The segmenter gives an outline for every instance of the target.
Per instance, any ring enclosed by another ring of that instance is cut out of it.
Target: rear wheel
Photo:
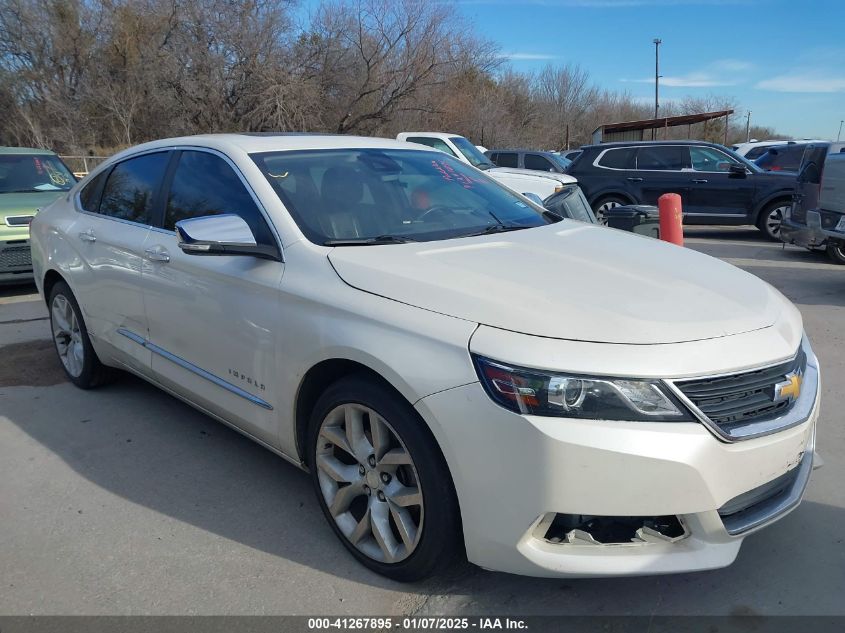
[[[608,197],[601,198],[594,204],[593,209],[595,215],[600,224],[607,225],[607,211],[616,207],[628,204],[628,202],[620,197],[616,196],[606,196]]]
[[[50,320],[54,344],[59,359],[68,378],[77,386],[84,389],[92,388],[108,381],[113,371],[100,362],[91,344],[80,308],[72,292],[65,282],[58,282],[52,287],[49,298]]]
[[[757,227],[770,239],[774,241],[780,241],[780,235],[782,223],[785,216],[791,205],[788,201],[783,200],[771,203],[764,208],[759,217]]]
[[[415,581],[426,577],[452,562],[457,552],[460,526],[455,495],[444,459],[424,423],[406,401],[386,387],[364,376],[352,376],[335,383],[320,398],[311,417],[309,437],[309,463],[317,496],[324,514],[337,535],[353,556],[373,571],[399,581]]]
[[[829,258],[834,262],[838,264],[845,265],[845,243],[841,242],[832,242],[828,244],[826,251]]]

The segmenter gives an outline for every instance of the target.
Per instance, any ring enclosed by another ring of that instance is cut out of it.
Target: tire
[[[833,262],[841,265],[845,265],[845,243],[842,242],[828,243],[826,250],[828,256]]]
[[[760,213],[757,223],[757,228],[763,232],[766,237],[773,241],[780,241],[780,229],[786,210],[790,209],[791,203],[787,200],[779,200],[768,204]]]
[[[606,196],[598,199],[593,206],[593,211],[599,223],[603,225],[607,225],[606,211],[615,207],[629,204],[629,202],[621,197],[617,196]]]
[[[412,582],[431,576],[453,563],[460,552],[459,541],[461,530],[457,500],[446,463],[427,427],[407,401],[387,387],[364,375],[354,375],[342,379],[330,386],[317,402],[311,415],[307,443],[308,463],[318,501],[327,520],[343,544],[356,559],[372,571],[400,582]]]
[[[50,322],[54,345],[60,362],[69,380],[79,388],[88,389],[104,384],[113,377],[113,371],[101,363],[91,343],[80,308],[72,292],[65,282],[59,281],[53,286],[49,295],[48,306],[50,313]]]

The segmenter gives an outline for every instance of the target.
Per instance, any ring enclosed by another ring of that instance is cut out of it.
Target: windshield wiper
[[[484,235],[513,231],[526,229],[531,227],[519,225],[494,224],[489,226],[478,232],[466,234],[461,237],[479,236]]]
[[[332,239],[324,241],[322,245],[329,246],[361,246],[387,244],[400,244],[417,241],[412,238],[393,235],[383,235],[369,238],[358,238]]]

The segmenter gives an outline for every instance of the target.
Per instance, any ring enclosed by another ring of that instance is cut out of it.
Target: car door
[[[165,185],[163,208],[145,249],[144,297],[149,328],[148,345],[153,353],[151,363],[155,378],[165,386],[266,443],[277,446],[278,436],[276,405],[276,332],[280,328],[279,287],[284,270],[278,241],[256,197],[243,176],[226,156],[210,150],[184,149],[175,153]],[[240,215],[250,227],[258,243],[270,246],[279,254],[278,261],[242,255],[188,255],[180,250],[174,225],[180,220],[224,213]]]
[[[90,336],[112,346],[119,360],[138,372],[147,373],[150,368],[150,352],[133,341],[137,337],[145,337],[147,332],[146,312],[143,300],[142,281],[145,245],[150,233],[151,218],[160,202],[161,186],[169,158],[169,151],[159,151],[144,154],[122,161],[97,176],[81,191],[76,203],[80,212],[69,237],[75,241],[81,262],[73,276],[74,290],[83,312]]]
[[[680,195],[685,204],[688,194],[689,178],[685,172],[689,167],[689,154],[685,146],[679,145],[651,145],[638,147],[636,155],[636,172],[627,178],[640,191],[637,199],[640,204],[656,205],[660,196],[666,193],[675,193]]]
[[[739,165],[745,168],[744,164],[728,154],[714,147],[693,145],[689,147],[691,165],[691,170],[687,175],[689,182],[689,194],[685,203],[685,212],[688,216],[730,221],[743,221],[751,210],[754,199],[755,189],[754,174],[745,169],[745,175],[730,172],[732,166]]]

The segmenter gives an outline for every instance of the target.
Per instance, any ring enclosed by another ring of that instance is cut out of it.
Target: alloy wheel
[[[789,205],[781,205],[770,210],[765,220],[765,229],[767,234],[774,239],[778,239],[780,232],[782,223],[786,212],[789,208]]]
[[[60,359],[68,374],[75,378],[79,377],[83,371],[85,355],[79,320],[69,300],[63,294],[58,294],[54,297],[51,307],[51,322],[54,341]]]
[[[340,531],[355,548],[371,559],[384,563],[396,563],[405,559],[415,551],[422,533],[424,514],[423,496],[416,468],[409,452],[391,425],[374,410],[359,404],[348,403],[335,407],[322,421],[318,435],[315,460],[320,491],[330,514]]]
[[[610,200],[603,203],[597,209],[595,214],[597,219],[600,224],[605,225],[607,224],[607,219],[606,212],[617,207],[622,206],[620,202],[614,200]]]

